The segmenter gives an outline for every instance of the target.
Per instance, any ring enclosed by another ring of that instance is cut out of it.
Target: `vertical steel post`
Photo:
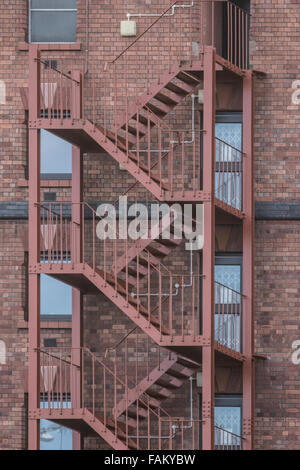
[[[243,161],[243,184],[244,204],[243,208],[245,215],[243,222],[243,292],[245,295],[243,306],[244,306],[243,317],[243,352],[245,356],[245,360],[243,363],[243,434],[245,438],[244,445],[245,450],[253,449],[253,429],[254,397],[254,366],[253,361],[254,339],[253,305],[254,237],[254,211],[253,188],[253,76],[251,71],[247,71],[243,79],[243,150],[246,155]]]
[[[83,344],[83,328],[82,305],[82,295],[79,289],[73,288],[72,291],[72,347],[73,351],[72,355],[72,359],[74,366],[74,370],[72,374],[72,387],[71,392],[72,408],[79,409],[83,407],[81,393],[82,388],[81,383],[81,363],[82,356],[81,351]],[[75,257],[80,262],[82,253],[81,246],[81,217],[82,213],[81,209],[82,195],[82,155],[79,148],[73,146],[72,151],[72,224],[80,227],[76,231],[77,243],[75,243],[76,250]],[[73,450],[81,450],[82,439],[80,433],[72,431],[72,446]]]
[[[36,273],[35,268],[40,261],[40,149],[40,131],[35,126],[40,113],[40,74],[39,51],[37,46],[34,45],[29,47],[29,222],[29,314],[29,375],[30,379],[28,388],[29,396],[29,407],[28,442],[29,450],[39,450],[40,443],[39,420],[31,413],[35,413],[40,406],[40,362],[38,350],[40,346],[40,275]]]
[[[214,448],[214,334],[214,254],[215,250],[214,246],[215,238],[214,177],[215,155],[215,105],[216,83],[215,60],[215,50],[209,47],[205,47],[204,52],[204,127],[205,131],[204,138],[203,153],[205,156],[203,174],[203,190],[211,193],[211,197],[209,202],[204,202],[204,237],[203,260],[203,304],[202,308],[203,316],[203,336],[209,341],[209,345],[203,347],[202,364],[203,387],[202,391],[203,435],[203,450],[210,450]]]

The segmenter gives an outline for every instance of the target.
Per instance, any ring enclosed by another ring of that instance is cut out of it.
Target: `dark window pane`
[[[77,7],[77,0],[31,0],[31,8],[34,9],[76,9]]]
[[[41,173],[44,174],[72,173],[72,145],[64,140],[44,130],[41,130]]]
[[[46,43],[51,42],[61,43],[76,42],[76,24],[77,12],[37,12],[33,11],[31,14],[31,42],[42,42]]]

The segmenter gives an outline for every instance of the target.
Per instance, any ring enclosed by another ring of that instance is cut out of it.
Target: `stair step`
[[[148,251],[149,251],[156,256],[162,258],[160,257],[164,257],[168,255],[170,251],[171,250],[162,244],[156,241],[152,241],[150,245],[148,247]]]
[[[156,398],[152,397],[148,394],[149,395],[143,402],[139,401],[140,406],[148,410],[148,404],[151,409],[155,409],[161,406],[161,400],[157,400]]]
[[[167,89],[181,96],[187,96],[192,90],[190,89],[192,88],[187,85],[184,85],[183,83],[179,84],[181,85],[170,82],[164,87]]]
[[[146,419],[148,415],[148,413],[146,409],[140,406],[139,405],[138,410],[136,405],[132,405],[129,409],[128,407],[128,413],[127,411],[128,416],[136,420],[137,420],[137,417],[142,420]]]
[[[181,98],[177,95],[174,93],[169,91],[169,95],[167,95],[162,92],[160,92],[155,95],[155,99],[169,106],[174,107],[181,101]]]
[[[191,76],[195,78],[195,79],[198,83],[202,81],[203,79],[203,72],[199,71],[192,70],[188,70],[184,72]]]
[[[161,378],[157,380],[156,384],[165,388],[165,389],[174,390],[180,388],[183,383],[183,381],[175,378],[170,381],[166,380],[168,379]]]
[[[137,130],[137,125],[135,126],[128,124],[128,132],[129,132],[135,136],[136,139],[138,132],[141,138],[145,136],[147,132],[147,126],[143,124],[140,122]],[[125,131],[126,129],[126,124],[124,129]]]
[[[163,400],[167,399],[170,395],[170,393],[171,393],[169,389],[166,389],[162,388],[162,389],[158,391],[159,390],[152,390],[151,388],[147,390],[147,394],[154,398],[158,399]]]
[[[161,261],[161,259],[151,254],[148,255],[147,251],[143,251],[140,255],[139,260],[140,258],[140,264],[142,264],[148,266],[148,261],[155,266],[157,266]],[[148,247],[147,248],[148,250]]]
[[[199,84],[200,80],[192,76],[187,72],[180,71],[177,75],[176,78],[177,78],[181,81],[185,83],[190,84],[194,86],[196,86]]]
[[[185,369],[180,371],[173,369],[169,369],[166,373],[166,374],[179,379],[183,379],[185,380],[191,376],[194,372],[194,370],[188,369],[187,368]]]
[[[166,239],[160,238],[158,242],[163,245],[172,247],[176,247],[180,245],[182,241],[182,239]]]
[[[144,276],[148,274],[148,270],[143,264],[139,264],[139,268],[137,265],[137,263],[135,263],[134,266],[128,265],[128,272],[135,277],[137,277],[138,270],[139,272],[139,276]]]
[[[188,368],[195,369],[199,369],[197,368],[201,367],[201,364],[186,358],[182,357],[183,356],[178,356],[177,360],[177,364],[178,363]]]
[[[106,135],[108,139],[112,141],[115,145],[117,141],[117,147],[122,150],[124,151],[125,150],[126,152],[126,137],[118,135],[117,134],[117,139],[116,141],[116,137],[115,133],[107,129],[106,130],[101,126],[97,125],[96,127],[102,132],[102,134]],[[129,141],[128,145],[129,149],[136,143],[135,139],[129,135],[128,136],[128,141]]]
[[[148,108],[155,114],[160,117],[164,117],[165,116],[171,111],[170,107],[167,106],[162,103],[158,104],[154,104],[150,102],[150,103],[147,104]]]

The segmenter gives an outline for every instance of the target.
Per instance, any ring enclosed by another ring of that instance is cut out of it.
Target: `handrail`
[[[105,63],[105,67],[109,64],[113,64],[122,56],[136,43],[160,20],[172,7],[178,3],[178,0],[171,5],[144,31],[127,47],[118,55],[111,61]]]
[[[149,30],[151,30],[154,25],[161,20],[161,18],[165,16],[173,7],[182,2],[182,0],[177,0],[171,4],[167,9],[163,11],[163,13],[154,20],[139,36],[119,54],[112,60],[110,61],[105,62],[104,70],[106,71],[108,66],[113,64],[137,43]],[[226,3],[235,7],[239,10],[244,12],[245,13],[250,16],[250,13],[249,13],[244,9],[239,6],[228,0],[214,0],[215,2]],[[207,0],[195,0],[197,4],[198,3],[207,3]]]
[[[223,140],[217,137],[215,137],[215,141],[216,140],[229,147],[238,152],[244,156],[246,156],[246,153],[244,151],[237,148],[233,146],[227,142],[226,142]]]
[[[127,389],[128,387],[120,378],[115,376],[114,372],[108,367],[96,356],[88,349],[84,347],[82,350],[86,351],[88,355],[92,358],[98,363],[109,373],[115,377],[116,381],[118,381],[118,383]],[[168,416],[170,416],[168,412],[161,407],[160,406],[159,410],[163,412]],[[160,420],[161,418],[162,417],[158,414],[152,409],[151,410]],[[146,404],[142,399],[139,398],[139,402],[140,400],[142,404],[147,406],[147,402]]]
[[[109,352],[117,349],[117,347],[121,345],[138,327],[136,326],[131,330],[118,342],[113,346],[109,348],[106,348],[104,357],[107,358]]]
[[[216,282],[214,283],[220,285],[220,286],[225,288],[245,298],[246,296],[246,295],[229,287],[217,281],[213,281]]]
[[[48,67],[52,70],[53,70],[72,81],[73,81],[78,84],[81,82],[75,79],[70,75],[54,67],[51,67],[50,63],[48,63],[39,58],[35,58],[35,62],[36,61]]]
[[[230,431],[224,429],[216,425],[214,425],[214,428],[231,435],[237,438],[242,440],[246,440],[246,438],[241,435],[236,434]]]

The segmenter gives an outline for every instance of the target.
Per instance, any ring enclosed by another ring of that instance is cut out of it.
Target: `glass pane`
[[[40,295],[41,299],[40,304],[40,309],[41,315],[72,315],[72,287],[51,277],[46,275],[41,275],[40,280],[40,285],[41,291]]]
[[[241,269],[240,265],[215,265],[215,281],[220,283],[227,287],[237,291],[237,292],[241,292]]]
[[[238,123],[215,123],[215,136],[219,139],[230,145],[238,150],[242,150],[242,124]],[[236,161],[237,157],[237,152],[232,151],[234,150],[229,151],[227,146],[224,148],[223,153],[225,154],[220,157],[220,153],[216,151],[217,161]]]
[[[40,422],[40,450],[72,450],[72,430],[47,420],[42,419]],[[41,402],[41,408],[48,408],[48,403]],[[71,403],[69,402],[65,408],[71,408]],[[59,408],[58,404],[54,402],[54,408]]]
[[[77,12],[39,12],[31,11],[31,42],[54,43],[64,42],[67,43],[76,41],[76,24]]]
[[[216,445],[230,445],[237,444],[236,440],[229,434],[232,433],[239,435],[241,434],[241,407],[221,407],[217,406],[219,407],[215,407],[215,425],[224,430],[229,432],[221,433],[216,432]],[[240,442],[237,443],[240,444]]]
[[[76,9],[77,7],[77,0],[31,0],[31,8],[34,9]]]
[[[44,130],[41,130],[41,173],[72,173],[72,145],[60,138]]]
[[[215,172],[215,197],[237,209],[241,209],[241,198],[240,179],[241,181],[240,175],[234,172]]]
[[[240,345],[240,315],[235,314],[235,315],[226,314],[224,315],[215,314],[215,340],[222,345],[234,350],[238,352],[241,350]]]

